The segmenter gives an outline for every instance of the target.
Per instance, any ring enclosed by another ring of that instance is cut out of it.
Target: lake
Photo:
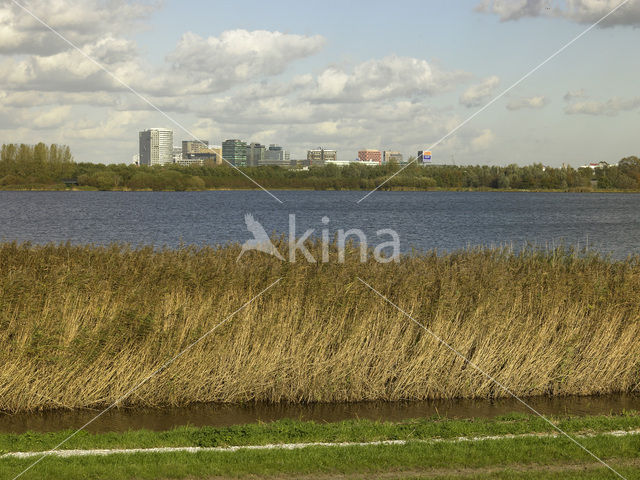
[[[355,203],[367,192],[353,191],[275,191],[284,203],[280,204],[263,191],[137,192],[21,192],[1,191],[0,199],[0,240],[28,241],[36,243],[61,242],[105,244],[113,242],[174,247],[182,244],[224,244],[228,242],[243,242],[252,237],[245,227],[244,215],[249,212],[262,224],[267,232],[285,233],[289,232],[289,214],[295,214],[297,236],[312,227],[318,236],[324,227],[333,235],[339,229],[359,228],[365,232],[371,246],[389,240],[389,236],[377,237],[376,230],[391,228],[399,233],[403,251],[436,249],[449,251],[470,246],[512,245],[518,249],[529,242],[544,247],[567,245],[594,250],[620,258],[640,252],[640,194],[518,193],[496,192],[376,192],[360,203]],[[326,227],[321,220],[325,215],[330,219]]]

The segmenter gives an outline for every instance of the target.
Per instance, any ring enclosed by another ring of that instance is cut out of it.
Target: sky
[[[175,146],[195,137],[219,145],[228,137],[284,146],[294,159],[306,158],[306,149],[320,147],[337,149],[339,160],[356,159],[358,149],[400,150],[406,157],[439,142],[432,150],[434,164],[496,165],[541,163],[558,167],[564,163],[575,167],[603,160],[613,164],[625,156],[640,155],[640,56],[637,52],[640,38],[640,0],[629,1],[481,112],[484,106],[620,4],[623,0],[403,0],[387,1],[191,0],[139,1],[111,0],[0,0],[0,143],[56,143],[69,145],[77,162],[130,163],[138,148],[138,131],[153,127],[172,128]],[[34,16],[56,31],[57,35],[36,20]]]

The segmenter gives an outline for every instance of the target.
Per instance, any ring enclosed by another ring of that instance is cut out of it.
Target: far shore
[[[35,192],[39,191],[82,192],[90,191],[95,192],[99,191],[120,192],[200,192],[223,191],[258,191],[262,189],[255,187],[222,187],[178,190],[174,189],[162,189],[118,187],[107,189],[99,189],[91,186],[69,187],[59,184],[53,185],[32,185],[0,186],[0,191],[6,191]],[[484,192],[519,193],[594,193],[599,194],[616,193],[639,194],[640,190],[610,189],[584,188],[554,189],[509,189],[475,188],[428,188],[424,189],[412,187],[400,187],[379,188],[378,192]],[[265,187],[265,190],[274,191],[330,191],[334,192],[341,191],[368,192],[372,189],[346,189],[298,187],[288,186],[286,187]]]

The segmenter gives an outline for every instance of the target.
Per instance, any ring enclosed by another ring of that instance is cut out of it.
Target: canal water
[[[386,421],[398,421],[416,418],[440,417],[457,418],[491,418],[516,412],[523,413],[532,413],[525,405],[512,398],[491,400],[470,400],[466,399],[412,402],[368,402],[337,404],[253,404],[243,405],[203,404],[177,408],[145,409],[114,409],[104,414],[84,430],[91,432],[119,432],[138,429],[161,431],[184,425],[218,427],[283,419],[311,420],[319,422],[332,422],[349,419],[366,419]],[[616,414],[631,410],[640,411],[640,395],[621,394],[591,397],[530,397],[523,401],[544,415],[579,415]],[[98,414],[99,410],[78,410],[70,411],[58,410],[40,413],[0,415],[0,432],[21,433],[28,431],[45,432],[79,428]]]

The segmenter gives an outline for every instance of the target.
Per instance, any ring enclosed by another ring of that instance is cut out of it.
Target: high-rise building
[[[265,159],[266,147],[259,143],[253,142],[247,146],[247,166],[255,166],[262,165]]]
[[[179,164],[187,166],[194,165],[203,165],[208,163],[212,163],[215,165],[223,164],[221,147],[210,146],[208,140],[189,140],[187,141],[182,141],[182,155]]]
[[[395,151],[384,151],[383,154],[383,163],[387,163],[391,162],[398,163],[402,163],[403,159],[403,155],[399,152]]]
[[[147,130],[139,132],[139,147],[140,165],[163,165],[173,163],[173,134],[172,130],[161,128],[152,128]]]
[[[208,140],[190,140],[186,141],[182,141],[182,155],[184,159],[190,154],[206,152],[209,148],[209,144]]]
[[[337,161],[337,150],[328,150],[320,147],[317,149],[307,151],[307,160],[310,165],[314,165],[319,166],[323,165],[328,161]]]
[[[271,165],[290,166],[290,153],[282,147],[278,145],[271,144],[266,152],[264,160],[262,165]]]
[[[183,155],[179,163],[184,166],[201,165],[220,165],[223,163],[221,146],[210,146],[206,149],[199,149],[195,152]]]
[[[378,150],[369,149],[365,149],[358,152],[358,157],[359,161],[366,162],[373,162],[382,163],[382,152]]]
[[[230,139],[224,141],[222,144],[222,154],[225,160],[235,166],[247,166],[247,143],[238,139]]]

